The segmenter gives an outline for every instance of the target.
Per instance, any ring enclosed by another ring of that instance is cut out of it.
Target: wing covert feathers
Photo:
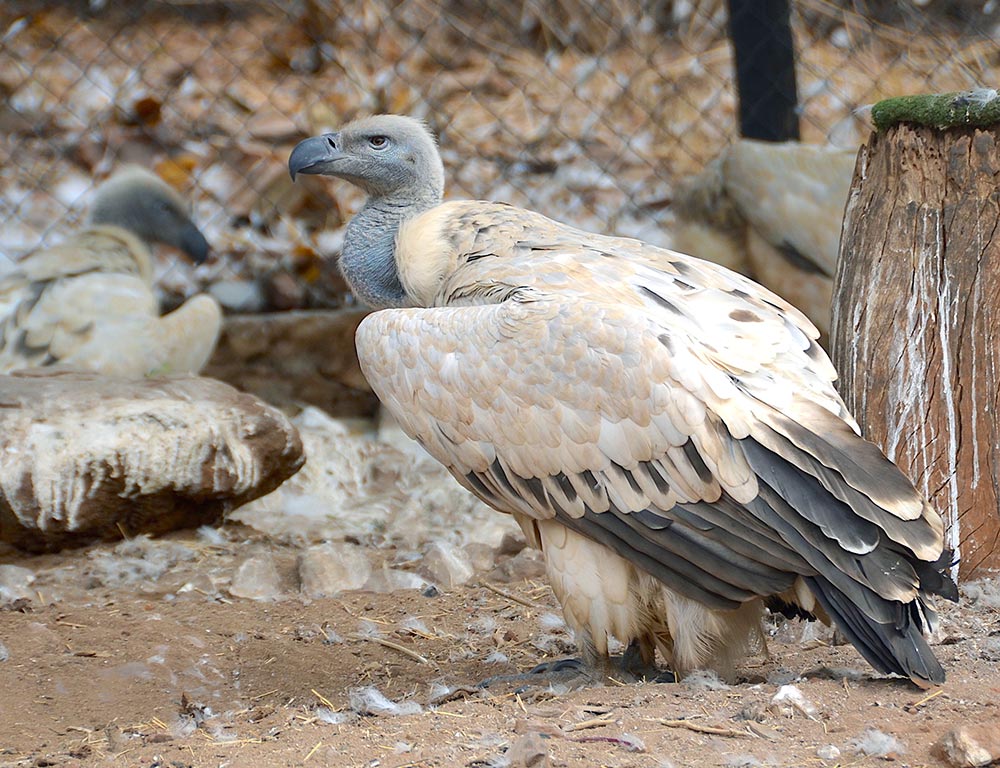
[[[682,596],[715,610],[731,610],[760,597],[795,595],[803,583],[876,669],[908,676],[920,685],[941,682],[944,674],[921,635],[934,618],[928,595],[958,596],[948,575],[942,521],[878,448],[864,440],[833,387],[834,369],[816,343],[817,331],[801,313],[765,289],[719,266],[630,240],[588,234],[510,206],[465,202],[440,205],[400,231],[398,256],[403,284],[426,306],[375,312],[362,322],[356,338],[366,378],[403,427],[467,487],[497,509],[535,520],[553,520],[609,548]]]

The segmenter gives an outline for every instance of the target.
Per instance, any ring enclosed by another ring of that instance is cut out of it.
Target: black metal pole
[[[734,52],[739,108],[740,130],[742,137],[771,141],[799,140],[799,135],[794,53],[788,0],[729,0],[729,30]]]

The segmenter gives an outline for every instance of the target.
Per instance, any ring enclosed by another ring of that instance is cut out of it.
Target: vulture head
[[[89,217],[90,223],[96,225],[111,225],[121,227],[133,233],[148,243],[161,243],[181,249],[196,265],[205,262],[209,252],[209,244],[202,233],[190,218],[187,205],[174,189],[153,173],[137,166],[130,166],[115,174],[99,187]]]
[[[357,185],[372,197],[383,198],[407,197],[440,199],[444,184],[443,167],[434,139],[423,122],[409,117],[393,115],[378,115],[353,121],[339,131],[307,139],[297,145],[289,157],[289,170],[293,179],[298,174],[319,174],[338,177]]]

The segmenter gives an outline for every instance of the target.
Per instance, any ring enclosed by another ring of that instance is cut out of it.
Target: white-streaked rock
[[[280,412],[256,398],[214,380],[189,376],[137,379],[117,379],[84,372],[44,370],[0,376],[0,539],[31,551],[47,551],[100,539],[111,539],[215,522],[222,514],[274,489],[302,465],[302,444],[293,424]]]
[[[976,768],[992,764],[996,759],[1000,759],[1000,739],[994,736],[990,745],[986,746],[982,727],[974,733],[967,727],[960,727],[946,733],[935,745],[934,751],[944,758],[946,764],[955,768]]]

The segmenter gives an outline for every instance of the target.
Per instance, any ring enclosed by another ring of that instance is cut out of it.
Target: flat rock
[[[120,380],[82,371],[22,371],[0,379],[0,539],[28,551],[41,552],[144,533],[159,534],[174,529],[215,523],[228,511],[273,490],[301,467],[304,460],[301,440],[296,429],[280,411],[219,381],[190,376]]]
[[[1000,738],[995,729],[982,726],[960,727],[947,732],[934,746],[933,751],[943,758],[947,765],[957,768],[976,768],[989,765],[1000,759]]]
[[[298,409],[304,404],[314,405],[335,417],[370,416],[376,411],[377,399],[361,373],[354,344],[354,331],[368,312],[363,310],[301,310],[266,314],[227,316],[213,356],[203,370],[203,374],[224,381],[280,407],[292,406]]]
[[[311,547],[298,556],[298,566],[302,592],[310,598],[330,597],[346,590],[355,590],[364,587],[372,573],[372,567],[364,548],[346,543],[332,543]]]
[[[230,594],[236,597],[264,601],[275,600],[283,593],[281,577],[274,559],[270,554],[264,553],[249,557],[240,563],[233,574],[229,590]]]
[[[461,548],[447,542],[433,542],[427,547],[422,564],[422,569],[431,579],[444,588],[451,588],[465,584],[471,580],[475,574],[475,570],[467,553]]]
[[[31,586],[36,577],[32,570],[19,566],[7,564],[0,564],[0,609],[23,599],[31,599],[35,597],[35,591]]]

